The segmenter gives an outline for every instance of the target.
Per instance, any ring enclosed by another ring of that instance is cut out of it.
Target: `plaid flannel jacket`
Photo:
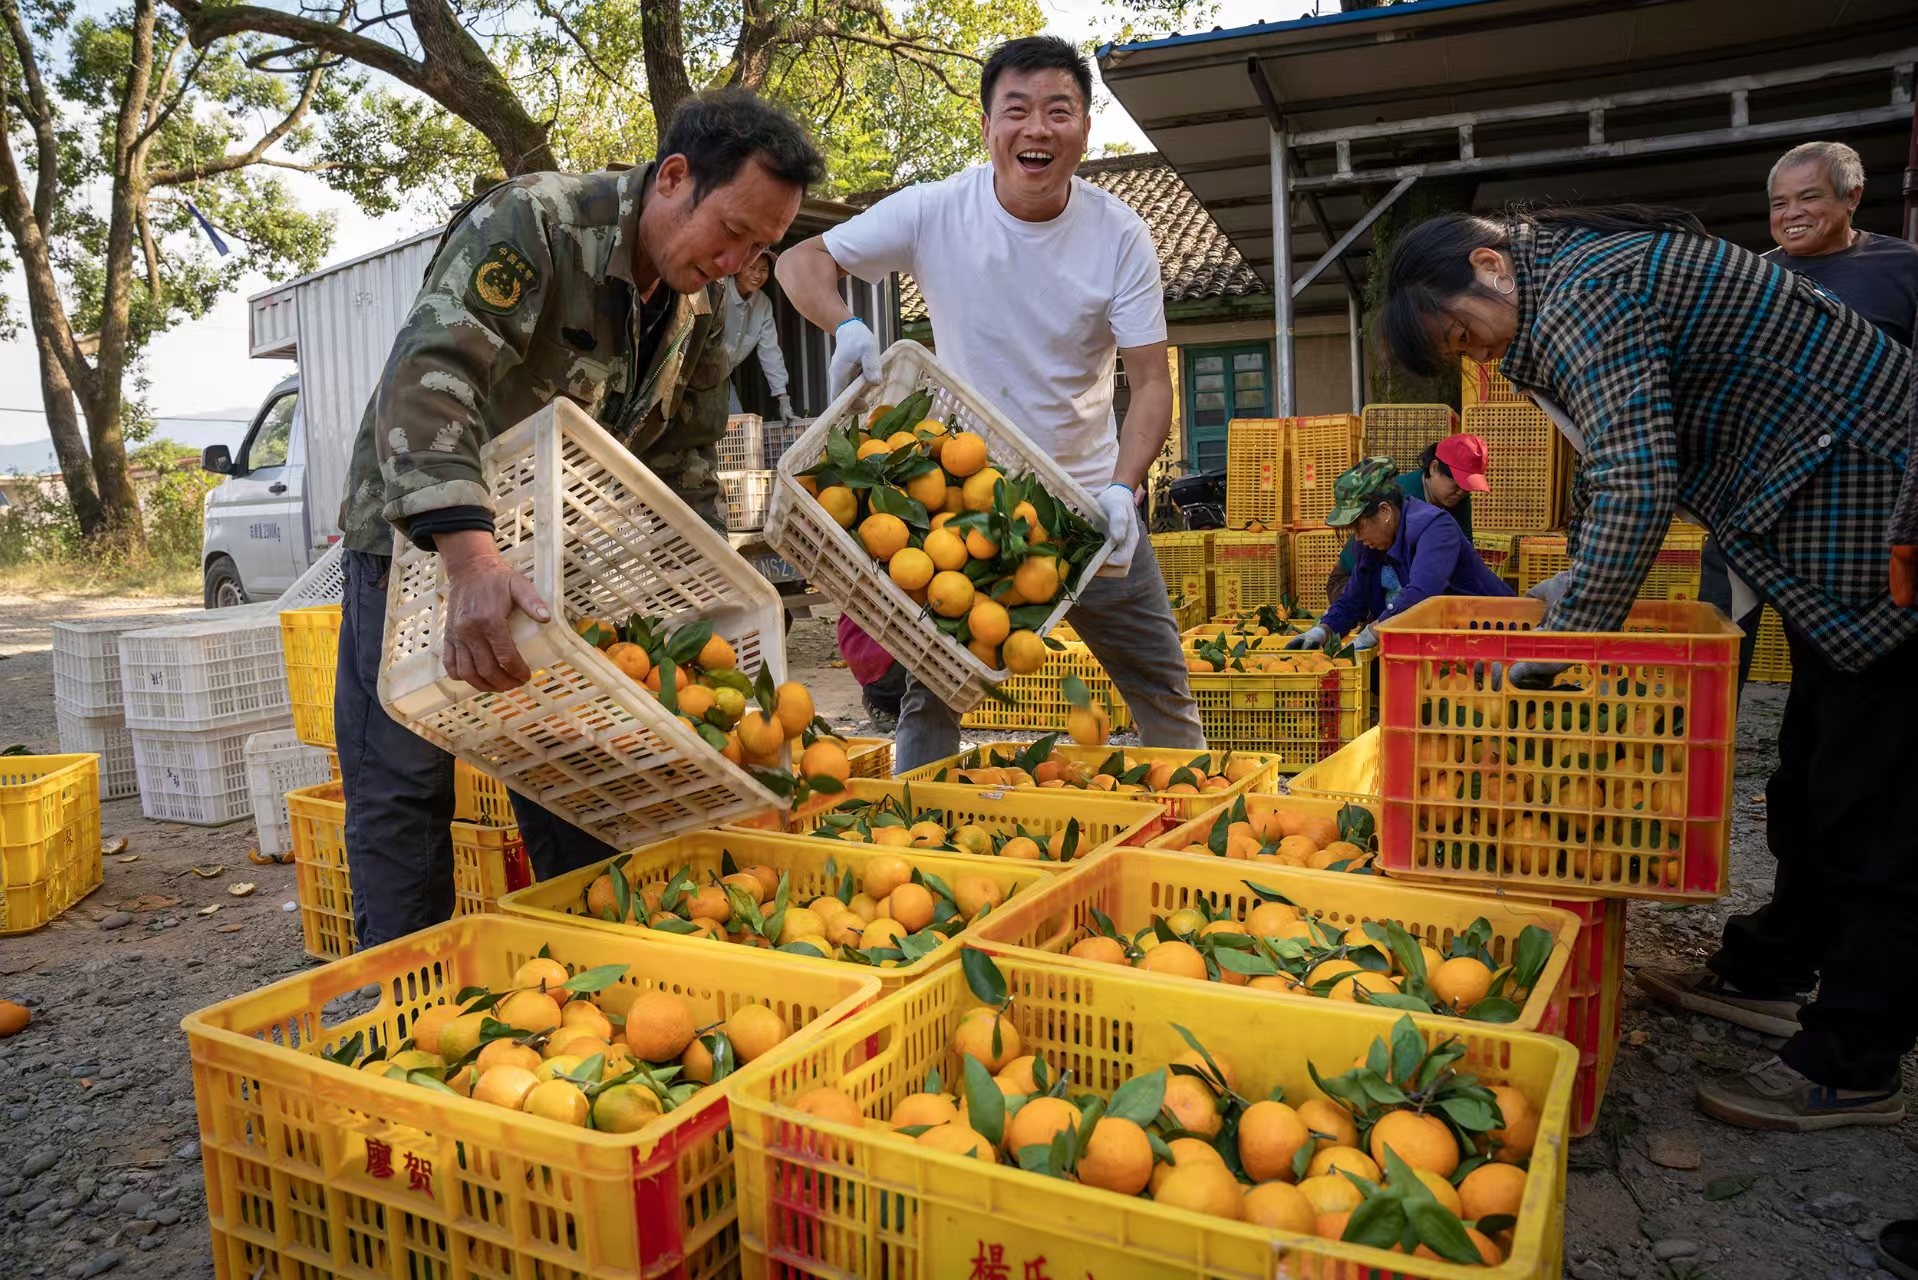
[[[1914,357],[1808,280],[1716,238],[1679,233],[1606,233],[1521,223],[1512,234],[1519,328],[1499,370],[1515,384],[1551,396],[1586,433],[1583,469],[1572,498],[1573,585],[1545,618],[1550,630],[1603,631],[1621,626],[1679,503],[1708,525],[1733,568],[1837,668],[1856,672],[1918,633],[1918,610],[1899,610],[1888,597],[1888,534],[1907,471]]]

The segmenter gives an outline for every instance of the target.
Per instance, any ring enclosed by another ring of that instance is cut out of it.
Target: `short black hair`
[[[1091,107],[1092,79],[1089,65],[1083,54],[1071,43],[1057,36],[1041,35],[1016,39],[1003,44],[991,54],[983,66],[980,81],[982,107],[987,115],[991,113],[993,91],[1001,75],[1006,72],[1027,73],[1046,70],[1063,70],[1071,75],[1080,92],[1082,107],[1089,112]]]
[[[695,204],[710,191],[733,181],[748,161],[757,160],[774,178],[805,189],[821,179],[825,171],[824,160],[802,125],[788,113],[744,88],[732,87],[696,95],[683,101],[674,112],[660,148],[659,159],[682,154],[692,178]]]
[[[1436,464],[1439,475],[1445,479],[1451,480],[1455,478],[1449,465],[1438,459],[1436,454],[1437,442],[1426,445],[1420,455],[1420,472],[1427,475]]]
[[[1393,482],[1374,491],[1363,499],[1363,505],[1357,519],[1364,519],[1375,515],[1381,507],[1389,505],[1402,511],[1405,493]]]

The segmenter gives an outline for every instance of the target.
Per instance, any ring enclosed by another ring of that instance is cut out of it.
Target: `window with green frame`
[[[1241,343],[1182,347],[1181,356],[1184,384],[1184,439],[1187,464],[1192,472],[1223,469],[1226,464],[1228,423],[1233,419],[1271,417],[1270,348],[1268,343]]]

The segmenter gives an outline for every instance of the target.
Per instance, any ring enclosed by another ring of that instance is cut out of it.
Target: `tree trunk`
[[[33,317],[38,354],[43,407],[69,500],[83,535],[90,541],[103,537],[109,525],[96,486],[77,412],[74,407],[74,389],[37,314]]]
[[[647,77],[647,92],[654,112],[657,135],[662,147],[674,110],[693,93],[686,67],[680,0],[646,0],[641,6],[642,43]]]
[[[123,387],[129,332],[134,239],[144,195],[145,173],[139,134],[150,91],[154,48],[155,0],[134,0],[127,78],[116,123],[113,184],[110,198],[96,385],[92,394],[81,397],[87,419],[93,467],[112,539],[123,547],[136,548],[145,544],[139,502],[129,471],[123,435]]]
[[[425,90],[481,132],[493,146],[508,176],[559,168],[546,127],[532,119],[523,108],[512,87],[445,0],[408,0],[406,9],[414,31],[419,38],[427,80],[436,87]],[[642,9],[649,7],[654,0],[643,0]]]

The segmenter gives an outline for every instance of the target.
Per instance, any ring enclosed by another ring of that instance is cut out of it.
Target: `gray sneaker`
[[[1696,1091],[1696,1102],[1705,1113],[1727,1123],[1751,1129],[1804,1132],[1859,1125],[1884,1126],[1900,1124],[1906,1116],[1901,1083],[1895,1079],[1887,1090],[1843,1090],[1816,1083],[1774,1056],[1738,1074],[1700,1085]]]
[[[1651,998],[1672,1007],[1712,1016],[1769,1036],[1790,1037],[1800,1031],[1799,1012],[1807,1001],[1801,997],[1782,999],[1757,998],[1743,993],[1710,970],[1701,967],[1683,970],[1640,969],[1635,973],[1638,986]]]

